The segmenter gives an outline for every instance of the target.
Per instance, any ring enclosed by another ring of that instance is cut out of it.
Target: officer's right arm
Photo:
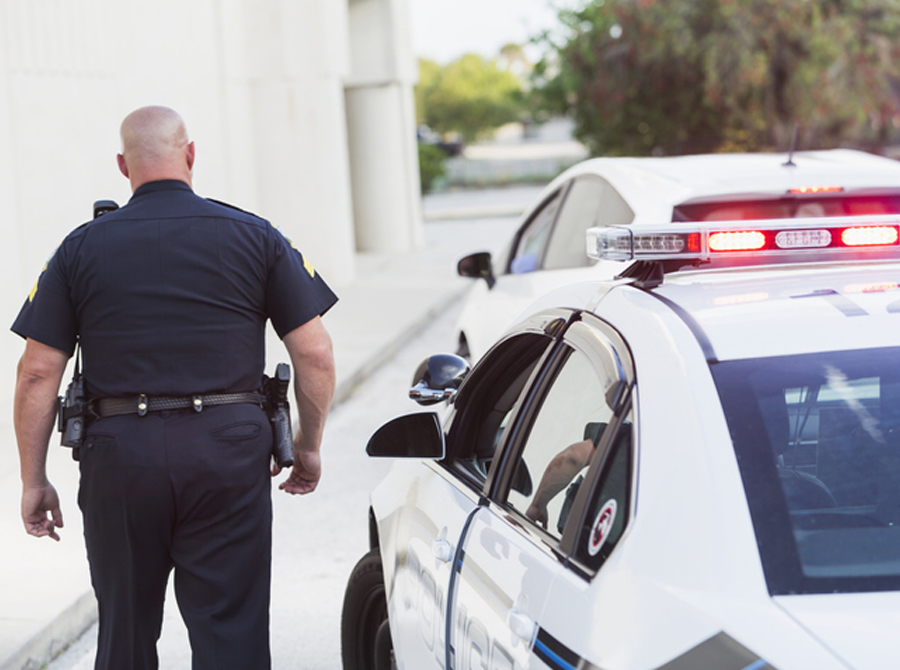
[[[14,423],[20,458],[20,465],[23,490],[21,509],[22,519],[28,533],[39,537],[46,536],[59,540],[54,528],[64,526],[56,491],[47,479],[46,468],[47,451],[56,413],[57,396],[69,354],[29,338],[18,367],[14,405]]]
[[[289,478],[280,485],[280,489],[293,494],[303,494],[311,492],[316,488],[321,472],[319,452],[326,417],[331,405],[335,387],[335,373],[332,343],[320,317],[316,317],[288,333],[283,339],[291,359],[294,377],[294,387],[299,420],[299,425],[294,437],[294,464]]]

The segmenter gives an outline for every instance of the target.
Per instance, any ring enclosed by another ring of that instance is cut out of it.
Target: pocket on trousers
[[[262,432],[263,428],[262,424],[256,421],[241,421],[219,427],[211,431],[211,435],[218,440],[231,441],[237,442],[251,440],[259,437]]]
[[[95,448],[114,448],[117,444],[117,436],[105,434],[93,434],[85,436],[81,450],[91,450]]]

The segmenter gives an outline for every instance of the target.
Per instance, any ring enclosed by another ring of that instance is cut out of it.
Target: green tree
[[[487,132],[507,123],[519,120],[523,109],[522,81],[511,72],[500,68],[495,60],[489,60],[475,54],[467,54],[445,66],[423,59],[419,61],[419,81],[415,92],[418,123],[424,123],[440,134],[456,132],[466,141],[473,141]]]
[[[795,124],[803,128],[804,147],[825,147],[847,142],[886,143],[898,120],[895,88],[900,78],[900,2],[896,0],[591,0],[579,9],[561,11],[562,39],[546,34],[539,39],[548,49],[534,71],[535,96],[541,108],[574,115],[577,136],[596,154],[688,153],[702,151],[786,148]]]

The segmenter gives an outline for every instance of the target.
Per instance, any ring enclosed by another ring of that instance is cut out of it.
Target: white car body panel
[[[548,553],[534,551],[536,545],[507,524],[501,523],[493,511],[482,507],[476,515],[464,542],[464,556],[459,576],[459,584],[454,597],[465,606],[455,606],[453,643],[457,668],[490,668],[499,670],[540,667],[531,653],[537,621],[541,620],[547,594],[556,577],[563,569],[560,563]],[[510,617],[518,617],[520,630],[510,623]]]
[[[853,667],[871,670],[894,670],[900,662],[900,592],[886,593],[783,596],[775,597],[775,602],[792,616],[801,626],[810,631],[837,655],[848,660]]]
[[[410,635],[395,637],[394,644],[400,667],[409,670],[444,667],[445,610],[453,557],[466,520],[475,509],[476,502],[447,482],[446,475],[435,468],[427,467],[410,468],[411,462],[399,461],[373,493],[372,504],[378,525],[389,614],[399,630],[412,631]],[[449,545],[451,560],[443,560],[435,556],[436,542]],[[402,492],[402,499],[395,495]]]

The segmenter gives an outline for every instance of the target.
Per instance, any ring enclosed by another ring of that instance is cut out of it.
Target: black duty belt
[[[262,405],[265,397],[256,392],[213,394],[176,397],[150,397],[143,395],[122,398],[104,398],[91,401],[91,408],[95,414],[101,418],[131,414],[137,414],[144,417],[148,412],[155,412],[167,410],[187,409],[191,408],[198,412],[202,411],[204,407],[246,403]]]

